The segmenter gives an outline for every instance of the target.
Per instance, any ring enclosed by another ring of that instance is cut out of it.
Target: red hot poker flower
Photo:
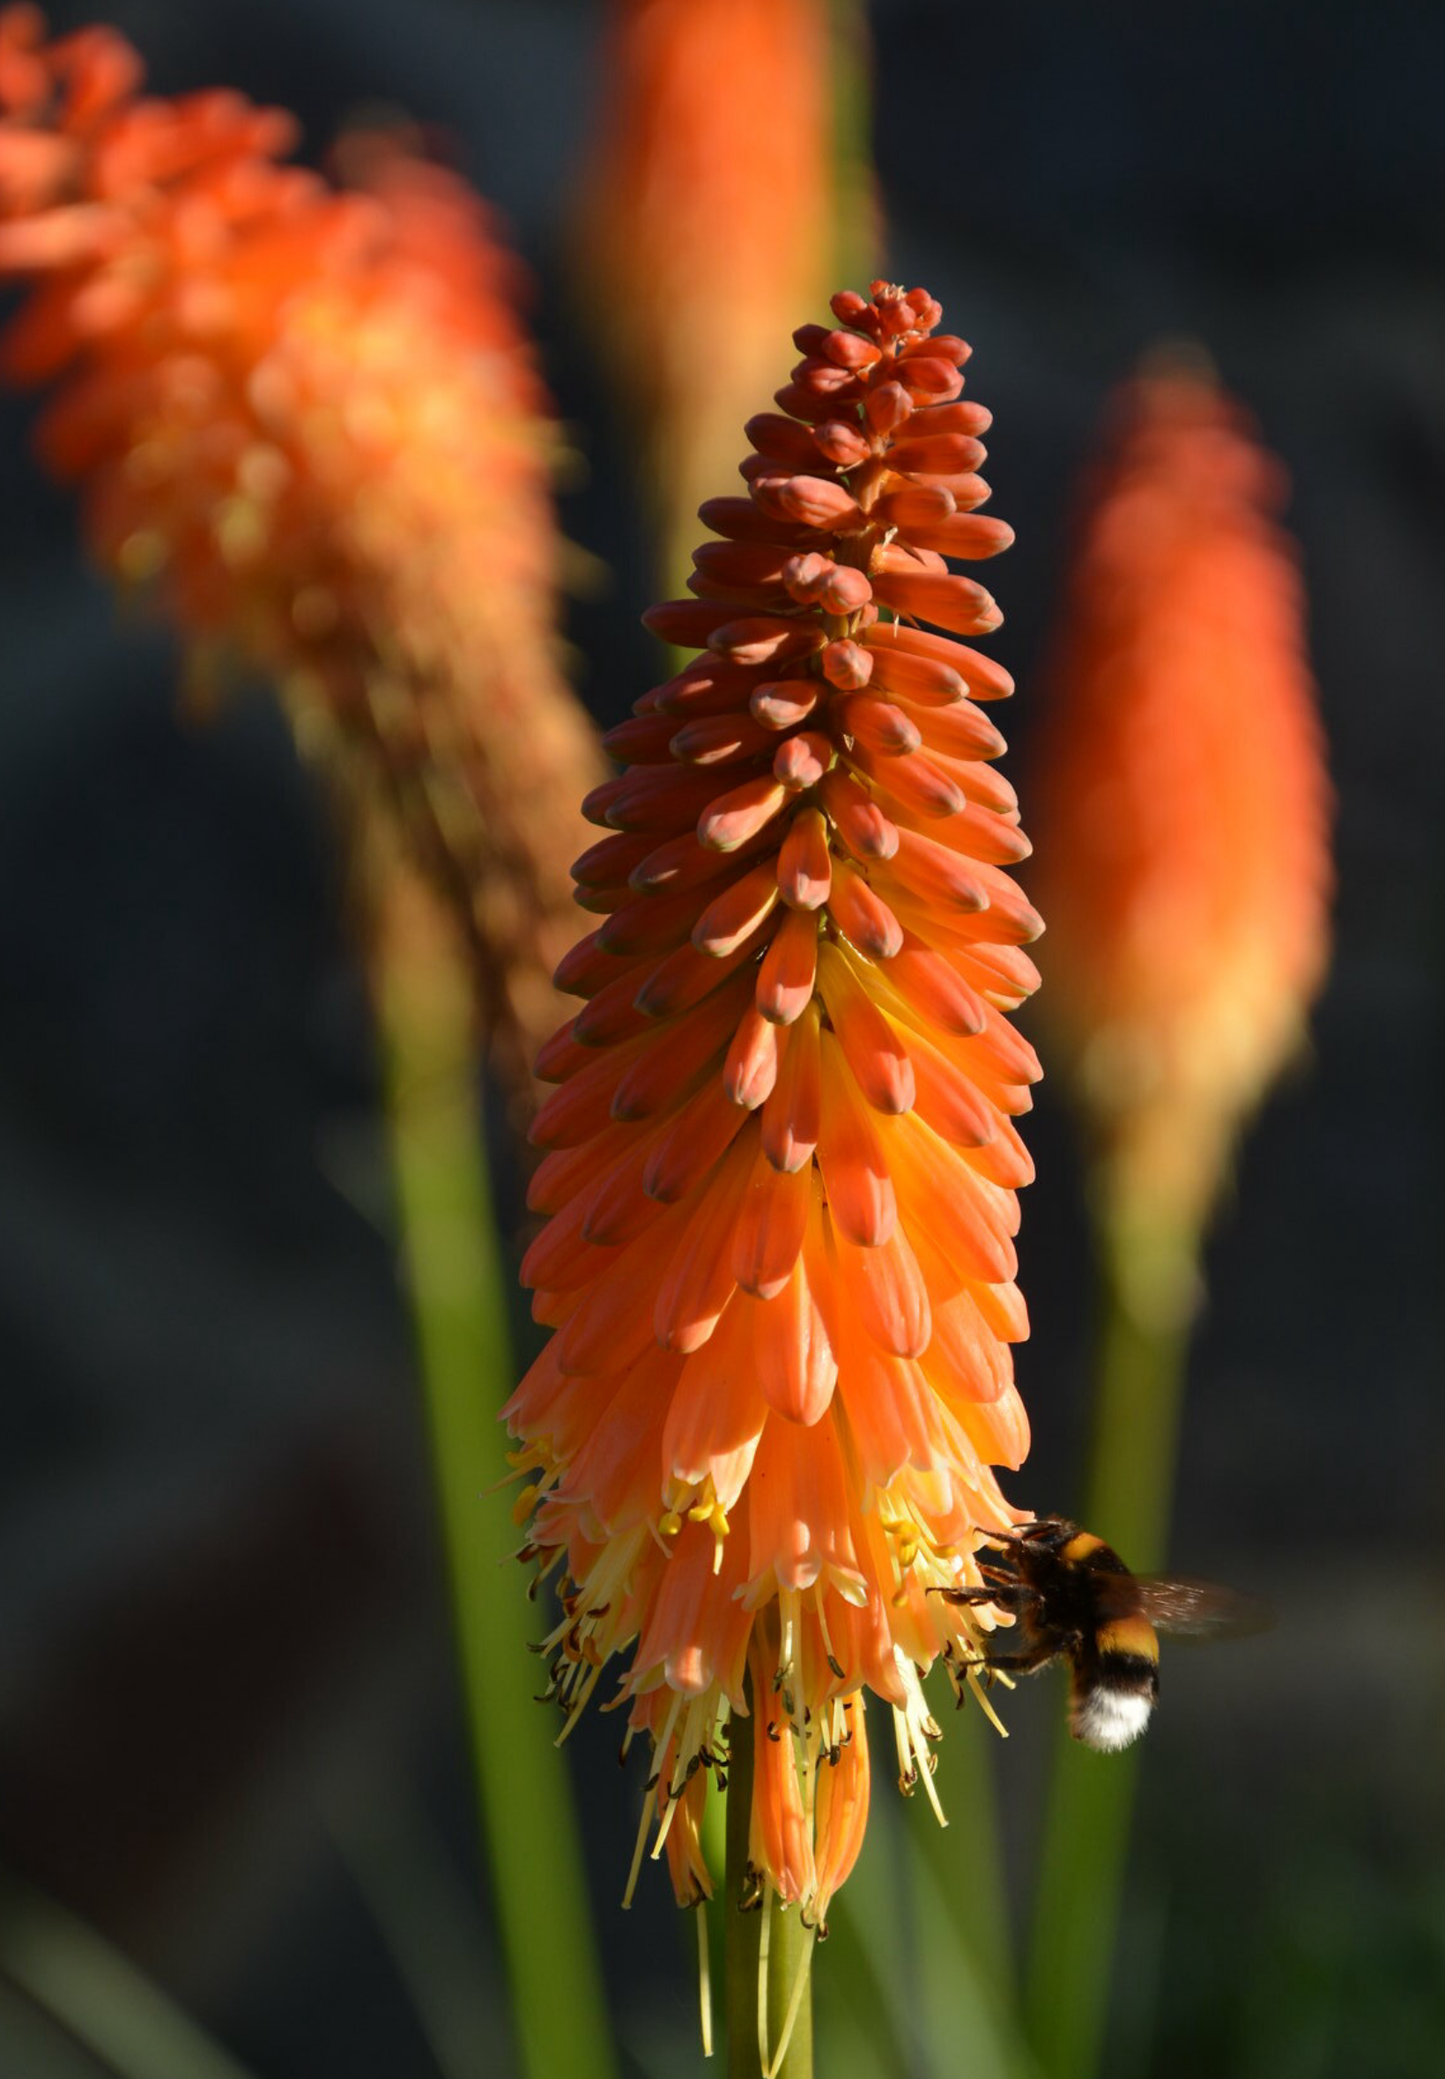
[[[547,486],[552,442],[532,355],[513,310],[516,273],[479,202],[455,178],[381,137],[352,139],[342,154],[352,193],[277,161],[293,142],[292,119],[223,91],[143,100],[139,57],[115,31],[97,27],[50,43],[35,9],[0,13],[0,274],[35,284],[0,348],[11,381],[55,386],[37,436],[45,463],[82,487],[86,528],[98,559],[122,582],[148,584],[187,637],[196,674],[219,646],[278,680],[303,736],[352,792],[380,797],[462,922],[504,1064],[525,1079],[531,1050],[556,1018],[549,968],[576,936],[567,861],[583,828],[574,804],[602,769],[588,726],[557,672],[552,630],[558,545]]]
[[[563,963],[558,984],[586,1001],[546,1047],[539,1070],[558,1085],[538,1116],[532,1206],[550,1217],[523,1265],[537,1317],[556,1331],[506,1411],[529,1470],[530,1553],[562,1576],[554,1684],[572,1722],[614,1656],[627,1656],[621,1695],[656,1753],[651,1801],[680,1900],[711,1890],[699,1839],[708,1778],[749,1688],[775,1739],[757,1739],[752,1861],[779,1896],[820,1917],[860,1845],[868,1795],[862,1690],[894,1706],[904,1780],[928,1782],[929,1717],[919,1677],[943,1653],[961,1684],[974,1680],[972,1616],[928,1590],[975,1582],[979,1536],[1015,1521],[992,1468],[1019,1465],[1028,1443],[1008,1345],[1026,1332],[1012,1239],[1029,1162],[1015,1128],[1037,1064],[1006,1018],[1037,979],[1023,947],[1040,926],[1006,870],[1028,853],[986,705],[1012,690],[1006,672],[960,640],[999,625],[993,599],[944,559],[988,557],[1009,544],[1011,530],[981,513],[984,408],[961,401],[966,344],[935,331],[942,312],[929,294],[879,284],[833,298],[837,326],[807,325],[794,335],[802,357],[772,409],[747,424],[746,496],[710,499],[691,592],[644,617],[657,635],[700,654],[640,699],[609,745],[626,770],[590,795],[587,812],[608,833],[576,862],[577,897],[601,922]]]
[[[1281,467],[1257,446],[1247,417],[1199,367],[1173,363],[1140,377],[1120,395],[1110,447],[1098,469],[1053,673],[1054,699],[1044,724],[1038,779],[1040,850],[1037,885],[1052,921],[1047,1002],[1063,1059],[1100,1142],[1105,1203],[1119,1234],[1125,1269],[1176,1287],[1162,1252],[1185,1263],[1221,1180],[1233,1136],[1301,1039],[1305,1013],[1324,970],[1327,948],[1329,788],[1303,630],[1303,594],[1295,549],[1273,518],[1285,496]]]

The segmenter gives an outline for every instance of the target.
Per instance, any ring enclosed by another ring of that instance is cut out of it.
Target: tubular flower
[[[751,1855],[759,1881],[819,1919],[859,1850],[869,1797],[863,1690],[894,1707],[904,1786],[929,1778],[930,1719],[919,1678],[942,1654],[962,1693],[978,1682],[975,1614],[928,1591],[977,1581],[976,1544],[1016,1520],[993,1469],[1021,1463],[1029,1436],[1008,1346],[1027,1332],[1015,1278],[1016,1189],[1032,1172],[1015,1127],[1037,1064],[1005,1017],[1037,979],[1023,946],[1041,927],[1005,870],[1028,852],[985,705],[1012,690],[1006,672],[952,637],[990,632],[1001,618],[989,594],[944,561],[993,555],[1012,534],[980,513],[983,408],[960,400],[965,342],[933,332],[942,312],[926,292],[878,284],[833,298],[837,329],[808,324],[794,335],[803,357],[771,410],[748,421],[747,495],[707,501],[692,593],[644,616],[659,637],[700,654],[641,699],[608,741],[625,770],[589,796],[587,814],[609,832],[575,863],[578,898],[601,922],[562,964],[558,985],[586,1000],[545,1049],[538,1071],[558,1084],[536,1118],[532,1207],[550,1216],[523,1264],[537,1318],[556,1331],[506,1410],[527,1472],[528,1554],[562,1573],[553,1683],[572,1724],[613,1657],[625,1658],[618,1700],[654,1752],[649,1808],[683,1902],[711,1890],[699,1843],[708,1772],[724,1763],[731,1714],[758,1711]]]
[[[1174,362],[1138,379],[1121,395],[1112,445],[1098,472],[1054,670],[1054,699],[1043,725],[1038,787],[1043,844],[1037,886],[1052,920],[1049,1001],[1062,1057],[1099,1139],[1104,1202],[1142,1271],[1173,1236],[1195,1235],[1218,1188],[1234,1133],[1301,1039],[1305,1014],[1327,958],[1329,792],[1303,630],[1303,592],[1294,547],[1274,520],[1286,492],[1281,466],[1255,444],[1248,419],[1201,369]]]
[[[58,477],[81,485],[87,534],[100,563],[124,584],[148,583],[188,640],[195,679],[225,651],[278,680],[303,737],[353,790],[385,801],[415,857],[460,914],[502,1054],[519,1072],[556,1014],[548,970],[576,936],[568,870],[578,797],[603,769],[586,724],[558,675],[551,636],[557,540],[548,494],[551,436],[531,353],[512,308],[516,268],[495,241],[484,209],[459,181],[380,136],[354,138],[342,153],[351,193],[276,161],[293,143],[292,118],[220,91],[167,100],[139,98],[140,60],[117,33],[98,27],[50,43],[34,9],[0,15],[0,275],[36,284],[0,346],[11,382],[55,385],[38,430],[40,455]]]
[[[616,0],[602,58],[604,111],[583,182],[577,258],[601,345],[643,431],[645,452],[666,538],[682,558],[697,505],[731,465],[736,429],[768,387],[777,345],[798,310],[814,307],[826,292],[834,195],[830,103],[830,0]],[[774,109],[775,82],[785,82],[785,105]]]

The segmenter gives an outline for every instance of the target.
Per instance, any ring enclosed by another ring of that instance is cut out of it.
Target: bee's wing
[[[1268,1605],[1258,1598],[1212,1583],[1176,1577],[1134,1576],[1142,1613],[1156,1629],[1173,1634],[1238,1638],[1260,1634],[1271,1627],[1275,1619]]]

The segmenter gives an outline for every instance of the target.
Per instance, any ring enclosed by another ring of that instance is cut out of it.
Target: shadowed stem
[[[527,2079],[615,2079],[611,2029],[589,1919],[570,1783],[553,1741],[554,1723],[532,1700],[538,1665],[527,1650],[542,1628],[517,1569],[502,1564],[518,1543],[509,1490],[493,1492],[504,1457],[495,1415],[512,1379],[506,1316],[476,1104],[471,1002],[450,944],[410,913],[389,947],[381,996],[390,1128],[403,1248],[429,1425],[483,1833],[483,1845],[509,1981],[519,2059]],[[478,2069],[496,2056],[496,2045],[475,2045]]]
[[[1110,1756],[1082,1748],[1061,1725],[1053,1760],[1023,2002],[1026,2030],[1047,2079],[1091,2079],[1098,2068],[1106,2023],[1138,1771],[1138,1749]],[[1101,1325],[1091,1461],[1081,1522],[1109,1542],[1135,1572],[1155,1571],[1165,1556],[1192,1310],[1190,1298],[1199,1242],[1194,1234],[1175,1236],[1173,1249],[1158,1252],[1164,1268],[1158,1302],[1151,1307],[1119,1225],[1101,1234]]]
[[[759,1714],[749,1686],[750,1716],[731,1716],[729,1739],[726,1872],[724,1898],[728,2079],[811,2079],[813,2064],[811,1964],[814,1935],[795,1906],[784,1912],[770,1894],[760,1909],[743,1910],[742,1902],[748,1890],[748,1855],[754,1764],[754,1736]],[[764,2064],[764,2039],[769,2059],[776,2059],[801,1972],[806,1975],[784,2058]],[[765,1933],[768,1946],[765,1970],[760,1959]]]

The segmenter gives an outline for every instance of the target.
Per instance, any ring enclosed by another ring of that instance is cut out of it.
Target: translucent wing
[[[1275,1621],[1271,1609],[1261,1599],[1212,1583],[1176,1577],[1136,1576],[1134,1582],[1142,1614],[1159,1630],[1173,1634],[1237,1638],[1256,1635],[1269,1629]]]

